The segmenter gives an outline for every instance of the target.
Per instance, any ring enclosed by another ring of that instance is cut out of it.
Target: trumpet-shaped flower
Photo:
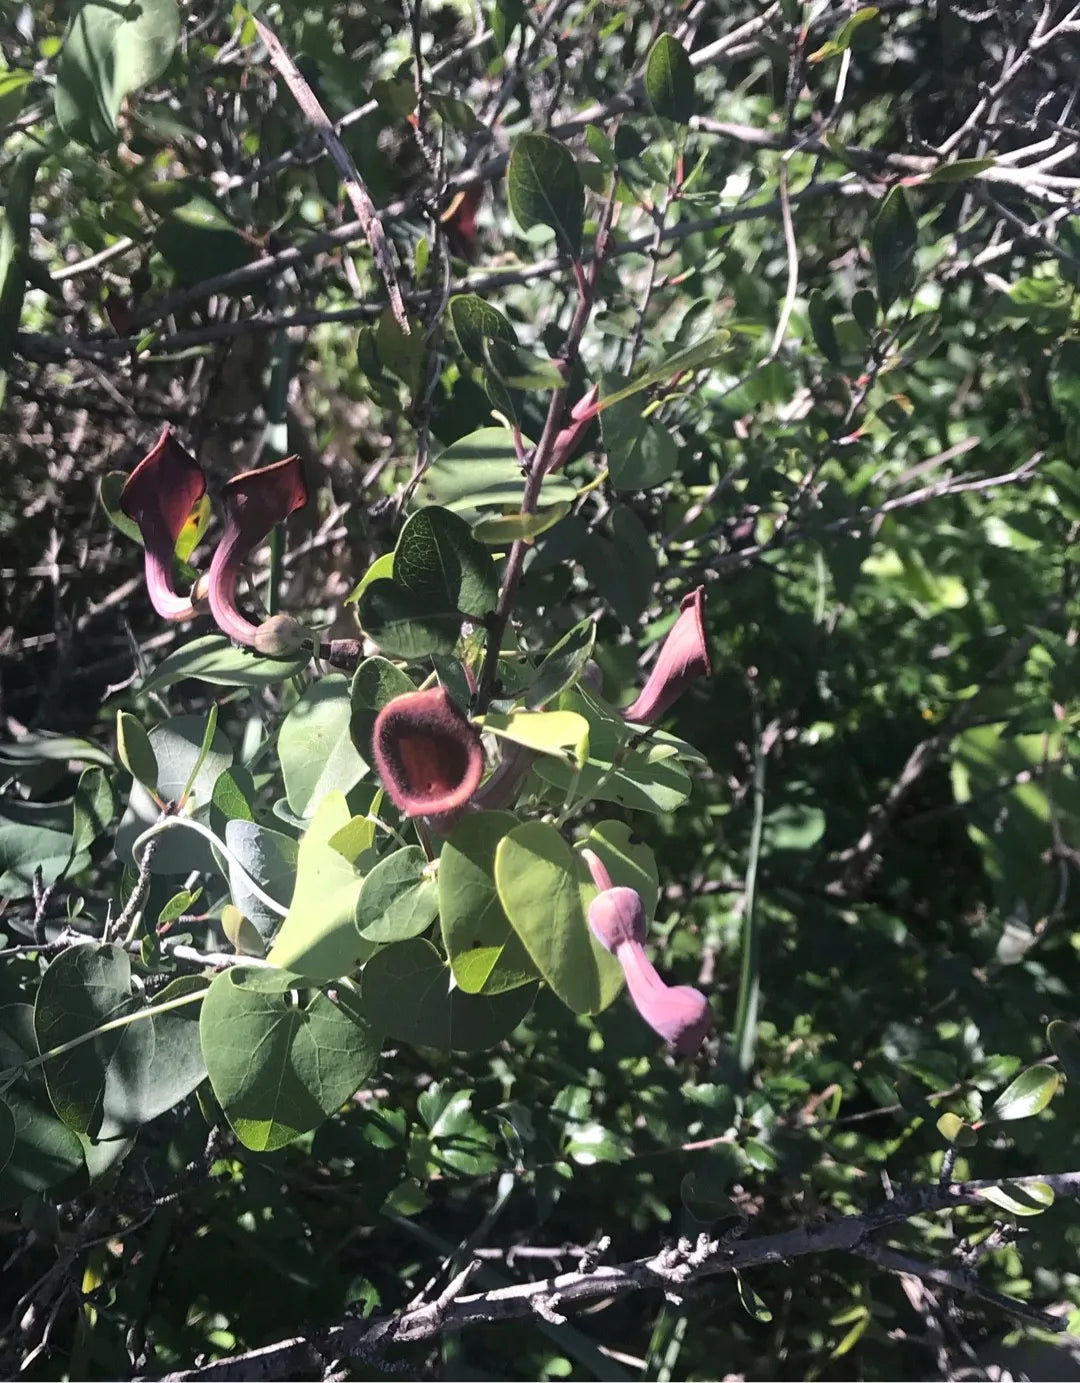
[[[442,818],[460,813],[478,789],[484,769],[484,754],[479,733],[455,704],[444,687],[436,687],[428,690],[404,693],[388,702],[377,714],[373,732],[373,750],[377,769],[390,798],[406,816]]]
[[[589,906],[588,919],[591,930],[603,946],[615,956],[623,971],[632,1001],[645,1022],[682,1055],[694,1055],[700,1048],[709,1026],[710,1014],[706,997],[689,985],[670,986],[662,979],[645,952],[646,921],[640,896],[634,889],[611,886],[607,871],[590,851],[585,854],[597,885],[606,879],[608,883]]]
[[[207,593],[213,617],[221,630],[238,643],[254,646],[258,627],[245,617],[236,605],[237,587],[242,564],[265,539],[274,527],[307,502],[307,490],[298,456],[291,456],[282,460],[235,476],[224,485],[223,498],[226,510],[226,525],[208,573]]]
[[[177,541],[194,505],[206,491],[205,477],[196,460],[176,439],[170,427],[166,426],[155,444],[127,479],[120,495],[120,508],[139,528],[144,544],[147,589],[154,608],[165,620],[177,621],[191,618],[196,612],[191,597],[178,594],[174,586],[173,561]]]
[[[621,712],[627,721],[651,724],[658,721],[695,678],[711,675],[712,669],[704,626],[704,586],[699,586],[696,590],[684,597],[681,603],[681,612],[666,639],[642,690],[634,703]]]

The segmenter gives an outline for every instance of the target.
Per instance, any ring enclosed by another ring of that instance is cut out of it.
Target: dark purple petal
[[[242,614],[236,603],[237,586],[242,565],[274,527],[307,502],[308,495],[299,457],[292,457],[234,476],[223,488],[223,499],[226,510],[225,528],[211,563],[208,582],[208,596],[213,617],[221,630],[238,643],[254,645],[257,627]]]
[[[373,749],[377,770],[391,799],[408,817],[440,817],[461,811],[479,787],[484,768],[484,755],[479,733],[453,702],[445,688],[437,687],[429,690],[406,693],[388,702],[377,715],[373,732]],[[448,828],[449,823],[435,821],[436,829]]]
[[[146,581],[151,602],[159,615],[170,621],[190,619],[195,612],[190,598],[176,593],[173,577],[173,560],[177,541],[194,505],[206,491],[205,477],[198,463],[176,439],[170,427],[166,426],[154,446],[129,476],[120,495],[120,509],[138,525],[144,544]]]
[[[682,599],[680,615],[665,641],[643,689],[633,704],[621,712],[627,721],[650,724],[659,720],[695,678],[710,676],[712,671],[704,624],[704,587],[700,586]]]

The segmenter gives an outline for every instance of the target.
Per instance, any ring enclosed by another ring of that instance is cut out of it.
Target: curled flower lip
[[[429,690],[404,693],[388,702],[377,714],[373,731],[373,750],[377,769],[389,796],[406,816],[438,818],[459,814],[479,787],[484,768],[484,756],[480,735],[441,686]],[[448,827],[451,821],[431,823]]]
[[[627,721],[652,724],[658,721],[696,678],[711,676],[712,669],[704,625],[704,587],[700,586],[682,599],[678,618],[667,637],[643,688],[636,700],[621,713]]]
[[[176,439],[171,428],[166,425],[155,444],[127,478],[119,499],[121,510],[138,525],[144,544],[147,590],[156,612],[166,620],[177,621],[191,618],[196,612],[190,597],[180,595],[174,587],[173,560],[177,541],[193,507],[206,491],[205,477],[197,461]]]
[[[588,914],[589,928],[605,948],[613,954],[623,970],[630,996],[641,1017],[681,1055],[693,1055],[699,1050],[709,1026],[710,1012],[705,996],[690,986],[669,986],[661,977],[646,954],[643,944],[646,932],[644,911],[640,896],[635,890],[624,887],[612,887],[605,867],[591,851],[585,853],[595,883],[608,878],[608,884],[591,903]]]
[[[254,646],[258,627],[244,616],[235,602],[241,565],[265,539],[274,527],[307,502],[308,495],[299,457],[295,455],[235,476],[223,487],[223,499],[226,511],[226,525],[208,572],[207,593],[212,614],[220,629],[238,643]]]

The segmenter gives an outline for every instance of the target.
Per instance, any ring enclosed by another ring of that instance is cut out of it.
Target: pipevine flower
[[[435,829],[448,829],[466,807],[479,786],[484,770],[484,756],[480,735],[442,686],[427,690],[405,693],[392,699],[378,712],[373,729],[373,751],[377,769],[389,796],[406,816],[433,818]]]
[[[704,587],[700,586],[681,600],[680,614],[665,641],[643,688],[635,701],[620,712],[627,721],[651,724],[657,722],[696,678],[711,675],[712,669],[704,625]]]
[[[166,425],[156,443],[128,477],[121,492],[119,503],[123,513],[137,524],[143,539],[147,588],[153,608],[165,620],[176,621],[192,618],[197,610],[190,596],[180,595],[174,585],[173,562],[177,541],[193,507],[206,491],[205,477],[197,461],[176,439],[170,427]]]
[[[212,614],[220,629],[238,643],[255,646],[259,627],[245,617],[236,605],[237,586],[243,562],[266,538],[274,527],[307,502],[308,495],[299,457],[291,456],[280,461],[234,476],[223,487],[223,496],[226,512],[225,528],[211,563],[207,580],[207,593]]]
[[[695,1055],[700,1048],[709,1026],[710,1014],[706,997],[689,985],[670,986],[662,979],[645,952],[646,921],[641,897],[633,888],[613,887],[605,866],[592,851],[583,851],[595,883],[602,890],[590,905],[588,915],[590,929],[603,946],[615,956],[623,971],[632,1001],[645,1022],[682,1055]]]

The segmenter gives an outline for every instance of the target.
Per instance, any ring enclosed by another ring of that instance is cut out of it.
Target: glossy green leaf
[[[969,1148],[975,1146],[978,1141],[978,1137],[974,1129],[959,1116],[949,1111],[941,1115],[936,1122],[937,1129],[942,1137],[959,1148]]]
[[[1007,1181],[995,1186],[978,1188],[977,1194],[983,1199],[1009,1214],[1019,1217],[1027,1217],[1040,1214],[1052,1206],[1055,1196],[1052,1187],[1045,1183],[1036,1181],[1014,1182]]]
[[[525,692],[525,704],[530,709],[540,709],[562,692],[575,684],[593,654],[596,637],[596,622],[587,618],[567,632],[548,652],[538,667],[535,678]]]
[[[330,791],[348,792],[364,777],[367,767],[356,748],[350,734],[351,709],[349,683],[342,674],[329,674],[312,683],[290,710],[281,726],[278,738],[278,752],[289,806],[299,817],[310,817]]]
[[[43,882],[47,887],[65,874],[77,874],[87,866],[90,857],[84,852],[72,854],[71,803],[28,803],[15,797],[6,797],[0,804],[0,895],[11,899],[27,897],[33,893],[35,871],[40,869]]]
[[[676,351],[638,377],[606,394],[598,401],[597,408],[600,414],[639,392],[659,383],[666,383],[677,375],[702,369],[722,359],[729,339],[727,332],[720,330],[706,337],[692,346]]]
[[[83,1147],[77,1135],[47,1107],[43,1098],[22,1085],[5,1091],[3,1101],[12,1118],[14,1126],[14,1141],[10,1157],[0,1173],[0,1208],[16,1209],[29,1197],[39,1195],[83,1170],[85,1166]]]
[[[319,992],[300,1005],[288,991],[300,982],[294,975],[234,967],[216,976],[203,1003],[200,1025],[202,1048],[213,1091],[236,1135],[245,1146],[259,1152],[273,1151],[320,1124],[345,1102],[374,1071],[382,1042],[353,995],[340,991],[338,1003]]]
[[[462,352],[469,361],[478,366],[485,365],[484,345],[486,341],[500,340],[516,344],[517,334],[508,318],[500,311],[474,293],[455,294],[450,298],[447,308],[447,315]]]
[[[1036,1065],[1022,1072],[995,1101],[992,1108],[992,1117],[1004,1121],[1030,1117],[1039,1113],[1049,1105],[1059,1087],[1060,1078],[1056,1069],[1046,1065]]]
[[[516,932],[512,928],[499,899],[494,877],[495,855],[500,840],[519,823],[509,812],[479,812],[462,818],[445,841],[440,857],[438,884],[442,938],[456,982],[465,992],[495,994],[532,982],[536,977],[536,969]]]
[[[543,134],[523,134],[514,141],[507,170],[507,192],[511,210],[519,225],[527,231],[538,225],[548,226],[554,231],[561,251],[576,257],[580,253],[584,219],[584,190],[574,157],[566,146]]]
[[[43,730],[25,733],[19,741],[0,745],[0,764],[17,768],[37,764],[75,762],[100,766],[107,769],[114,769],[115,765],[113,758],[106,750],[83,739]]]
[[[143,691],[158,691],[189,678],[217,686],[260,687],[285,681],[303,671],[310,661],[310,656],[288,659],[264,658],[249,649],[236,647],[224,635],[207,635],[186,643],[163,659],[143,685]]]
[[[571,764],[583,762],[588,754],[589,725],[583,716],[571,711],[532,711],[525,709],[517,709],[506,713],[490,712],[478,722],[486,731],[541,754],[552,755]]]
[[[495,995],[470,994],[450,986],[451,974],[438,950],[427,940],[417,938],[389,946],[378,952],[365,966],[362,979],[362,991],[365,1007],[373,1022],[390,1036],[416,1046],[429,1046],[451,1051],[476,1051],[489,1049],[509,1035],[527,1014],[535,998],[536,985],[528,985]]]
[[[504,428],[490,427],[481,429],[453,443],[438,456],[427,470],[417,489],[417,501],[427,504],[435,504],[456,512],[508,506],[520,507],[524,489],[523,471],[510,432]],[[560,474],[545,477],[543,492],[544,505],[574,501],[577,492],[573,484]],[[525,447],[533,444],[525,439]]]
[[[879,299],[884,313],[900,298],[910,296],[913,291],[915,255],[918,245],[918,228],[904,188],[897,184],[888,193],[875,216],[871,232],[871,254]]]
[[[365,877],[357,901],[355,919],[360,935],[373,943],[387,943],[405,940],[420,935],[428,929],[438,914],[439,900],[438,883],[427,871],[427,861],[422,848],[409,846],[395,851],[377,863]]]
[[[473,536],[485,545],[503,549],[518,540],[531,541],[554,526],[569,513],[571,507],[568,501],[527,514],[510,514],[480,519],[472,525]]]
[[[687,52],[676,38],[669,34],[662,34],[655,42],[648,56],[645,74],[645,90],[650,105],[656,115],[682,125],[688,124],[694,112],[694,72]]]
[[[807,61],[813,65],[841,55],[850,48],[860,30],[866,25],[879,18],[879,8],[875,6],[866,6],[858,10],[846,20],[834,38],[807,56]]]
[[[924,181],[923,185],[931,185],[966,181],[977,178],[981,173],[995,166],[996,159],[991,157],[951,160],[938,166]]]
[[[120,471],[109,471],[102,476],[99,485],[99,500],[104,511],[115,528],[129,539],[142,546],[142,536],[137,524],[125,514],[120,506],[120,497],[128,478],[128,473]]]
[[[370,954],[373,947],[359,936],[353,920],[364,876],[330,843],[333,837],[350,823],[351,814],[343,792],[331,791],[322,799],[307,830],[299,844],[295,885],[290,907],[267,958],[271,964],[320,984],[352,973]]]
[[[544,822],[530,822],[515,828],[498,843],[495,860],[495,882],[503,909],[536,966],[557,996],[576,1013],[597,1013],[611,1003],[621,987],[623,976],[617,962],[592,935],[586,922],[587,905],[597,893],[584,862],[572,850],[555,827]]]
[[[380,579],[388,579],[392,576],[393,566],[393,552],[387,552],[378,557],[369,567],[361,579],[345,599],[345,604],[354,604],[358,602],[365,589],[374,581]]]

